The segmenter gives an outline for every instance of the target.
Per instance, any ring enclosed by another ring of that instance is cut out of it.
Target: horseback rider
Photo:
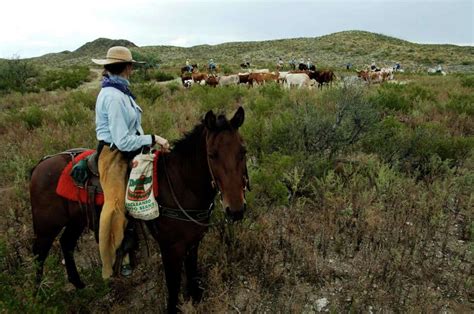
[[[100,181],[104,193],[105,199],[100,217],[99,232],[99,247],[102,264],[102,277],[106,279],[111,277],[113,273],[112,267],[115,261],[116,251],[122,243],[127,222],[125,207],[125,195],[126,191],[128,166],[129,162],[144,147],[150,147],[157,143],[166,151],[170,148],[167,140],[157,135],[149,134],[145,135],[141,125],[141,117],[142,109],[135,103],[135,97],[129,89],[129,79],[132,73],[133,65],[136,61],[132,59],[132,54],[127,47],[115,46],[108,50],[106,59],[91,59],[95,63],[104,66],[104,77],[102,81],[102,88],[97,98],[96,107],[96,133],[99,144],[97,150],[99,155],[98,162]],[[122,265],[122,273],[128,275],[132,272],[128,265],[125,273]]]
[[[208,66],[209,71],[212,72],[216,70],[216,65],[213,60],[212,57],[209,61]]]
[[[378,69],[375,63],[375,60],[372,60],[372,62],[370,68],[371,71],[377,71]]]
[[[296,59],[293,57],[292,57],[289,62],[289,64],[292,70],[295,70],[296,66]]]
[[[186,67],[188,72],[193,72],[193,67],[190,63],[189,59],[187,59],[186,62]]]
[[[276,68],[277,66],[277,70],[279,70],[283,68],[284,63],[281,57],[278,57],[277,63]]]
[[[441,64],[438,64],[436,68],[436,73],[442,73],[443,70]]]

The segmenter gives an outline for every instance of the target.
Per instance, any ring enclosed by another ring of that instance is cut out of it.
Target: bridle
[[[207,163],[210,175],[211,175],[211,185],[214,190],[217,190],[217,194],[221,197],[221,202],[222,204],[223,200],[221,189],[216,179],[215,178],[212,168],[210,159],[207,150],[209,138],[207,134],[206,136],[206,155]],[[245,194],[246,190],[250,191],[250,186],[248,174],[247,166],[245,163],[245,172],[243,178],[245,183],[244,186],[243,190],[244,194],[244,203],[246,203]]]
[[[228,222],[226,218],[223,222],[215,223],[203,223],[197,220],[190,216],[182,206],[179,201],[176,195],[169,175],[167,170],[165,153],[163,154],[164,166],[164,170],[170,190],[173,199],[179,209],[189,221],[201,226],[206,227],[218,225]],[[221,189],[215,177],[212,167],[211,161],[208,154],[207,149],[208,139],[208,135],[206,135],[206,156],[208,168],[211,178],[211,185],[218,196],[219,194],[221,204],[223,204],[223,197]],[[245,193],[247,190],[250,191],[250,186],[247,168],[245,164],[244,182],[245,182],[243,190],[244,194],[244,203],[246,203]],[[207,210],[210,216],[214,207],[214,199],[213,199]]]

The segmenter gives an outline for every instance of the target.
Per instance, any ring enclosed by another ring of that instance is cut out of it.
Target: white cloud
[[[276,0],[186,1],[119,0],[109,1],[87,0],[78,1],[57,0],[3,0],[1,6],[3,15],[0,19],[0,57],[10,57],[14,54],[26,57],[65,50],[74,50],[85,43],[100,37],[129,39],[139,45],[164,45],[189,46],[200,44],[216,44],[222,42],[315,36],[348,29],[361,29],[390,35],[414,41],[452,43],[473,43],[473,4],[471,0],[417,0],[411,1],[395,0],[293,1]]]

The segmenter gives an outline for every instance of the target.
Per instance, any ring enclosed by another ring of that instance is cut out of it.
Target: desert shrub
[[[407,95],[408,99],[412,102],[417,101],[435,101],[436,97],[434,93],[434,91],[416,84],[412,84],[414,85],[409,85],[407,88]]]
[[[380,108],[396,111],[408,112],[412,109],[412,105],[407,97],[404,92],[406,87],[402,85],[394,84],[383,84],[377,91],[376,95],[372,96],[372,102]]]
[[[180,82],[172,82],[168,84],[166,84],[166,86],[171,93],[172,94],[173,94],[182,88],[182,86]]]
[[[153,78],[157,81],[161,82],[162,81],[169,81],[174,79],[175,78],[174,75],[164,72],[160,71],[157,71],[153,72]]]
[[[222,65],[219,65],[219,72],[224,75],[227,75],[235,73],[233,69],[228,65],[224,64],[220,64]]]
[[[41,127],[42,124],[46,114],[39,106],[35,105],[26,108],[22,111],[19,114],[19,118],[25,123],[26,127],[30,130]]]
[[[400,154],[400,152],[408,140],[408,135],[409,131],[405,125],[392,116],[389,116],[376,124],[371,134],[363,141],[362,146],[365,152],[370,153],[375,152],[387,162],[392,165],[397,162]]]
[[[225,88],[215,88],[207,86],[195,86],[198,88],[192,88],[189,93],[189,97],[195,100],[199,103],[199,107],[202,112],[206,112],[209,110],[219,111],[223,111],[229,105],[240,101],[243,95],[242,87],[238,86],[228,86]]]
[[[474,139],[464,137],[452,136],[443,128],[436,124],[430,123],[421,124],[412,129],[407,127],[392,117],[388,117],[378,124],[370,136],[366,138],[362,146],[365,147],[365,151],[378,154],[385,161],[393,166],[401,167],[399,169],[409,172],[416,172],[422,176],[431,175],[439,170],[441,163],[449,167],[458,165],[465,160],[474,147]]]
[[[258,90],[260,91],[261,95],[274,101],[282,98],[285,94],[285,93],[281,85],[274,83],[267,83]]]
[[[451,111],[453,111],[459,114],[463,114],[464,113],[470,116],[474,115],[474,96],[473,92],[468,94],[451,94],[449,95],[449,99],[445,106],[445,108]]]
[[[62,124],[71,126],[80,125],[88,125],[90,121],[93,121],[93,117],[95,113],[81,103],[75,103],[70,99],[66,101],[56,113],[57,120]]]
[[[461,85],[464,87],[473,88],[474,86],[474,75],[466,75],[461,78]]]
[[[94,111],[97,97],[97,92],[85,91],[75,91],[70,94],[69,99],[69,103],[79,105],[81,105],[89,109]]]
[[[273,153],[265,156],[259,162],[258,166],[249,167],[249,174],[253,180],[251,182],[253,189],[249,196],[250,200],[254,200],[258,194],[260,204],[284,205],[288,203],[289,195],[289,190],[284,182],[284,176],[293,166],[293,158],[290,156],[277,153]]]
[[[137,97],[143,98],[153,103],[160,97],[163,95],[164,91],[162,87],[156,84],[152,83],[143,83],[139,84],[134,84],[133,88],[133,92],[135,93]]]
[[[85,82],[89,79],[89,71],[88,67],[82,66],[77,66],[65,69],[49,70],[42,74],[39,79],[38,86],[48,91],[60,89],[72,89],[76,88],[80,85]]]
[[[0,63],[0,93],[5,93],[13,91],[17,91],[22,93],[33,90],[34,86],[28,81],[34,81],[34,78],[38,76],[38,72],[37,68],[25,60],[15,59],[10,59]]]

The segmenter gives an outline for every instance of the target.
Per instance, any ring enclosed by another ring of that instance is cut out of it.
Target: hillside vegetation
[[[187,58],[202,65],[212,58],[220,64],[225,64],[232,67],[240,64],[245,59],[258,66],[274,65],[278,57],[282,57],[286,61],[293,57],[297,59],[310,57],[318,66],[331,67],[338,69],[343,67],[349,62],[360,68],[367,66],[373,58],[380,65],[392,66],[394,62],[400,62],[404,67],[413,71],[418,70],[426,71],[426,67],[441,64],[451,71],[474,71],[474,47],[470,46],[464,47],[448,45],[417,44],[387,36],[363,31],[346,31],[313,38],[299,38],[275,40],[246,42],[233,42],[214,45],[201,45],[188,48],[169,46],[155,46],[137,47],[131,42],[124,40],[112,40],[101,38],[85,45],[72,52],[64,52],[46,55],[32,60],[40,64],[47,64],[51,66],[82,65],[92,66],[90,58],[104,57],[108,48],[115,45],[124,45],[143,55],[152,55],[160,59],[163,66],[168,67],[182,66]]]

